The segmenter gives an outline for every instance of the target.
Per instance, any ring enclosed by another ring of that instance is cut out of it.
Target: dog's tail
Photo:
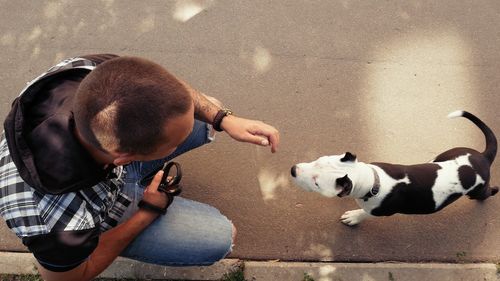
[[[474,115],[466,111],[462,111],[458,110],[460,111],[455,111],[449,114],[448,118],[464,117],[468,119],[473,122],[477,126],[478,126],[485,136],[486,140],[486,148],[482,154],[490,161],[490,165],[494,160],[496,155],[497,149],[497,141],[496,137],[493,132],[484,122]]]

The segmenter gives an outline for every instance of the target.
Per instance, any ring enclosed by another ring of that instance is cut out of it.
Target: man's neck
[[[110,164],[113,164],[113,157],[107,153],[100,150],[96,148],[89,143],[85,141],[79,132],[77,128],[75,128],[74,133],[76,137],[76,138],[79,142],[87,151],[96,162],[97,163],[103,166],[103,169],[107,168]]]

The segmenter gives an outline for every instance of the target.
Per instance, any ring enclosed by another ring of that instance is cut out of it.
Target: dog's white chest
[[[383,170],[377,167],[372,167],[376,170],[380,177],[380,189],[377,195],[369,198],[368,200],[360,199],[356,199],[356,201],[360,207],[362,207],[365,211],[369,212],[375,208],[379,207],[382,202],[386,196],[390,193],[394,187],[401,183],[406,184],[410,184],[410,180],[408,175],[401,179],[395,179],[386,174]]]

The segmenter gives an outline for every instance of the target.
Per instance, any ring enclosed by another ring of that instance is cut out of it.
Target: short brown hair
[[[76,126],[83,138],[97,148],[128,153],[148,154],[154,151],[160,143],[169,137],[163,130],[168,120],[188,112],[192,101],[189,92],[181,82],[161,66],[153,62],[138,57],[119,57],[106,61],[99,65],[83,79],[77,90],[73,109]]]

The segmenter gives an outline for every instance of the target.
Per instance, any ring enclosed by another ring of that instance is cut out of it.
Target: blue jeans
[[[232,250],[232,223],[216,209],[208,205],[180,197],[176,197],[164,216],[160,216],[130,243],[126,249],[122,252],[121,256],[144,262],[163,265],[178,266],[209,265],[223,258]],[[144,188],[139,182],[144,176],[161,167],[163,163],[181,154],[211,141],[209,136],[210,128],[207,124],[196,120],[193,130],[185,142],[178,147],[174,152],[165,159],[147,162],[134,162],[124,167],[124,191],[132,201],[120,222],[125,221],[137,211],[137,203],[142,199]]]

